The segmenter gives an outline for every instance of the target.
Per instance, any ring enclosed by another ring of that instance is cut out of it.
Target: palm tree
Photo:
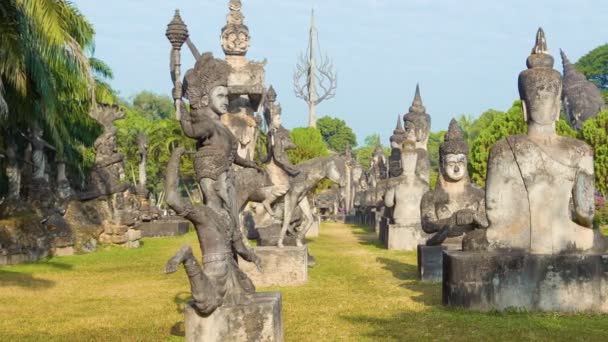
[[[20,131],[24,131],[35,122],[45,129],[46,138],[56,147],[58,155],[67,157],[68,162],[82,164],[82,147],[91,146],[99,131],[98,125],[88,114],[96,99],[111,102],[115,95],[104,79],[112,76],[111,70],[101,61],[91,57],[94,49],[93,41],[94,33],[93,27],[71,2],[64,0],[1,0],[0,5],[0,123],[4,128],[4,140]]]

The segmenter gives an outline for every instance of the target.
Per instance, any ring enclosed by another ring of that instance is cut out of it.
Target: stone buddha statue
[[[485,211],[485,195],[484,191],[471,184],[467,168],[469,149],[456,120],[452,119],[444,141],[439,147],[440,169],[436,188],[428,192],[423,196],[420,208],[421,212],[422,228],[427,234],[435,234],[425,243],[430,246],[443,244],[448,238],[455,238],[454,244],[460,242],[458,238],[468,232],[478,228],[486,228],[488,224]]]
[[[534,254],[601,253],[606,249],[605,239],[599,231],[592,229],[594,210],[594,170],[592,149],[582,141],[556,135],[556,123],[560,114],[562,83],[560,73],[553,69],[554,59],[548,52],[544,32],[539,28],[536,39],[536,44],[527,60],[527,69],[520,73],[518,83],[524,114],[528,127],[527,134],[511,136],[496,143],[490,151],[487,176],[486,212],[490,223],[489,229],[468,235],[463,242],[463,249],[522,251]]]
[[[384,202],[385,206],[392,209],[392,223],[398,226],[419,226],[420,222],[420,201],[425,192],[428,191],[428,183],[420,179],[416,172],[418,155],[413,141],[405,141],[401,154],[402,158],[402,174],[398,177],[388,179],[387,191],[384,196]]]
[[[430,175],[430,161],[428,156],[427,147],[431,124],[431,120],[430,115],[427,114],[421,98],[419,86],[417,85],[414,99],[408,113],[404,115],[403,121],[404,119],[405,140],[413,141],[415,143],[414,147],[418,157],[416,161],[416,173],[420,178],[422,180],[429,183]]]
[[[397,119],[397,125],[390,139],[391,149],[391,153],[389,157],[389,167],[388,174],[389,178],[397,177],[402,174],[401,161],[401,153],[402,147],[406,137],[405,132],[401,123],[401,116],[399,115]]]

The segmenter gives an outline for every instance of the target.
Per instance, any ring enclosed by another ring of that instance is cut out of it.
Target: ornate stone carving
[[[166,272],[175,272],[179,264],[183,262],[189,277],[194,301],[193,305],[200,314],[207,315],[223,304],[245,304],[247,294],[255,292],[254,286],[244,273],[239,270],[233,250],[246,260],[259,263],[259,259],[243,242],[239,226],[239,205],[237,199],[233,163],[248,168],[264,171],[253,162],[242,158],[237,154],[237,140],[227,127],[221,123],[220,116],[226,114],[228,106],[227,78],[230,69],[225,61],[215,59],[211,53],[204,53],[197,61],[195,67],[187,72],[184,79],[182,92],[191,105],[189,111],[180,100],[182,117],[180,121],[184,134],[197,141],[197,150],[194,156],[194,163],[196,174],[204,194],[204,204],[194,206],[182,203],[177,188],[179,164],[184,150],[180,148],[175,149],[169,163],[165,187],[167,194],[166,202],[177,214],[185,217],[193,223],[197,231],[203,255],[204,269],[196,261],[189,246],[185,246],[167,263]],[[182,83],[175,82],[176,89],[182,88]]]
[[[224,53],[228,56],[245,56],[248,50],[250,38],[248,28],[244,23],[244,16],[241,11],[241,0],[230,0],[229,7],[230,12],[227,16],[227,24],[222,28],[221,35],[221,42]]]
[[[528,69],[519,74],[519,91],[528,125],[528,134],[511,136],[496,143],[491,149],[488,162],[486,208],[488,218],[491,224],[487,230],[479,230],[465,237],[463,248],[471,249],[522,251],[534,254],[587,253],[603,253],[606,248],[605,237],[597,230],[592,229],[594,209],[594,178],[593,155],[591,148],[582,141],[557,135],[555,126],[560,114],[560,99],[562,88],[561,76],[553,67],[553,57],[548,53],[544,32],[539,28],[536,39],[536,45],[527,60]]]
[[[603,97],[596,85],[586,79],[583,73],[576,70],[575,66],[571,64],[564,52],[560,50],[563,66],[563,92],[562,97],[565,110],[571,125],[577,129],[581,129],[584,122],[588,119],[596,116],[602,110],[607,108]]]
[[[103,126],[103,133],[95,140],[94,145],[96,151],[95,160],[95,165],[91,171],[87,192],[81,195],[81,199],[86,200],[118,193],[125,191],[128,187],[128,183],[123,183],[121,179],[124,174],[123,157],[118,151],[116,139],[116,129],[113,122],[124,117],[124,111],[115,105],[100,104],[92,109],[90,115]]]
[[[486,228],[488,224],[485,212],[485,195],[484,191],[471,184],[467,169],[467,165],[469,149],[456,120],[452,119],[444,141],[439,148],[440,162],[440,172],[436,188],[426,193],[422,198],[421,209],[422,228],[425,232],[434,236],[427,241],[427,245],[440,245],[448,238],[457,238],[477,228]]]

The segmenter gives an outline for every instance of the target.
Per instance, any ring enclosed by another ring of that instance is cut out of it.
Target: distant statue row
[[[413,105],[404,117],[404,127],[399,120],[391,140],[391,154],[387,163],[381,150],[377,152],[368,173],[372,178],[361,191],[363,207],[376,208],[376,217],[384,216],[393,236],[386,238],[391,242],[399,233],[399,227],[406,227],[417,234],[403,235],[409,249],[415,249],[415,242],[429,245],[456,244],[465,250],[522,251],[537,254],[555,254],[576,252],[600,253],[606,250],[606,241],[599,231],[592,229],[594,209],[594,179],[593,150],[582,141],[557,135],[556,124],[560,114],[562,93],[562,78],[559,72],[553,70],[554,58],[548,53],[542,28],[538,33],[535,46],[527,61],[527,69],[519,75],[519,90],[528,129],[526,134],[511,136],[497,142],[490,151],[487,174],[487,188],[485,192],[471,183],[467,170],[469,148],[456,121],[452,121],[439,150],[439,173],[436,188],[429,191],[429,163],[426,148],[431,117],[426,114],[417,88]],[[571,67],[563,54],[566,71],[572,73]],[[594,101],[595,114],[602,108]],[[571,91],[566,101],[580,103],[573,100]]]

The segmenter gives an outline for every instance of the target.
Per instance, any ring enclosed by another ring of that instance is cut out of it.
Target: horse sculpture
[[[317,185],[322,180],[327,178],[337,183],[342,187],[346,186],[343,175],[345,172],[345,164],[341,157],[336,156],[334,157],[321,157],[310,160],[297,165],[300,174],[290,181],[290,187],[284,198],[284,206],[283,221],[278,242],[278,247],[284,247],[283,242],[295,209],[299,206],[302,211],[304,217],[304,221],[301,228],[296,235],[296,242],[297,246],[303,245],[303,240],[314,221],[307,196]]]
[[[344,187],[344,180],[342,176],[345,171],[345,164],[340,156],[334,157],[320,157],[295,165],[300,173],[295,177],[291,178],[289,189],[283,197],[284,205],[280,235],[278,246],[283,248],[283,240],[292,223],[295,211],[300,208],[302,212],[303,221],[296,233],[296,245],[301,246],[306,233],[313,223],[314,219],[307,196],[323,178],[328,178]],[[261,203],[270,196],[273,186],[267,176],[254,170],[242,169],[237,172],[238,205],[241,212],[249,202]],[[276,212],[274,216],[281,216]]]

